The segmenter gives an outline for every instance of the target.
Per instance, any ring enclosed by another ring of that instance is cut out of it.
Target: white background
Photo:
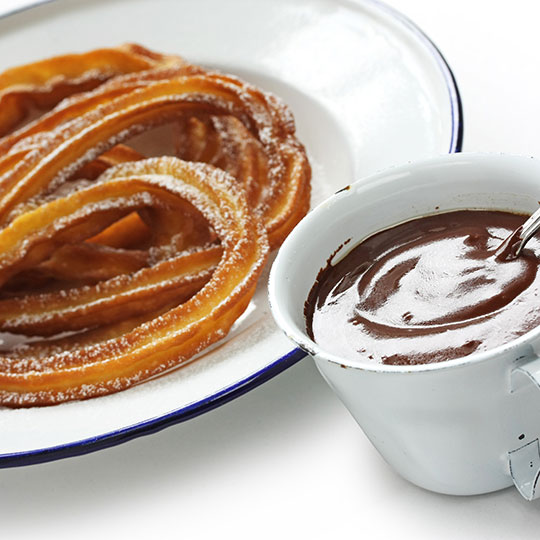
[[[526,503],[513,488],[485,496],[461,498],[432,494],[403,481],[384,463],[346,411],[319,376],[307,358],[258,389],[214,411],[160,433],[90,455],[18,469],[0,470],[0,538],[187,538],[376,538],[453,539],[540,538],[540,502]],[[387,2],[417,23],[438,45],[455,73],[464,104],[465,130],[464,151],[500,151],[540,156],[540,33],[538,29],[540,6],[533,0],[494,1],[484,0],[427,1],[423,0],[391,0]],[[0,12],[28,2],[0,0]]]

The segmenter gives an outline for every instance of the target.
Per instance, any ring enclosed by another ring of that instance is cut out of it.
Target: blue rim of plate
[[[225,404],[257,387],[295,364],[305,357],[306,353],[296,348],[259,371],[213,394],[182,408],[174,410],[164,415],[94,437],[56,446],[28,451],[5,454],[0,454],[0,468],[17,467],[36,464],[82,455],[121,444],[144,435],[149,435],[171,426],[193,418]],[[450,100],[452,126],[449,153],[461,152],[464,132],[462,102],[455,77],[445,58],[436,46],[419,27],[404,15],[378,0],[364,0],[385,12],[402,24],[418,38],[433,55],[445,80]],[[54,2],[54,0],[38,0],[31,5],[12,10],[0,16],[2,18],[42,5]]]

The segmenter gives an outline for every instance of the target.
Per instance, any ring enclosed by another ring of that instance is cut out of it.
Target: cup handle
[[[537,438],[508,453],[508,457],[511,477],[516,487],[522,496],[529,501],[540,498],[540,443],[538,438]],[[520,388],[531,383],[540,390],[540,358],[536,358],[514,369],[511,374],[511,393],[515,392]]]

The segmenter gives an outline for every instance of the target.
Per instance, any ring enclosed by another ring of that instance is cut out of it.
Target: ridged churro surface
[[[173,55],[163,55],[133,44],[76,55],[68,55],[13,68],[0,75],[0,215],[0,330],[30,337],[26,343],[0,351],[0,404],[13,407],[52,404],[68,400],[93,397],[121,390],[183,363],[225,335],[251,299],[269,249],[277,248],[309,208],[310,169],[303,146],[296,140],[293,115],[278,98],[230,75],[208,71]],[[164,124],[171,125],[175,156],[148,157],[128,145],[135,135]],[[24,123],[32,108],[40,112],[32,121]]]

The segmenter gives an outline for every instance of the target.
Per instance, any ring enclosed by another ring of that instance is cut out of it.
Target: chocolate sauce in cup
[[[351,360],[398,365],[410,365],[445,361],[466,356],[474,352],[488,350],[513,340],[540,325],[540,240],[533,236],[519,257],[502,257],[501,243],[525,222],[525,216],[499,211],[463,210],[422,217],[388,228],[365,239],[336,264],[329,264],[321,270],[305,304],[307,330],[312,339],[327,351]]]

